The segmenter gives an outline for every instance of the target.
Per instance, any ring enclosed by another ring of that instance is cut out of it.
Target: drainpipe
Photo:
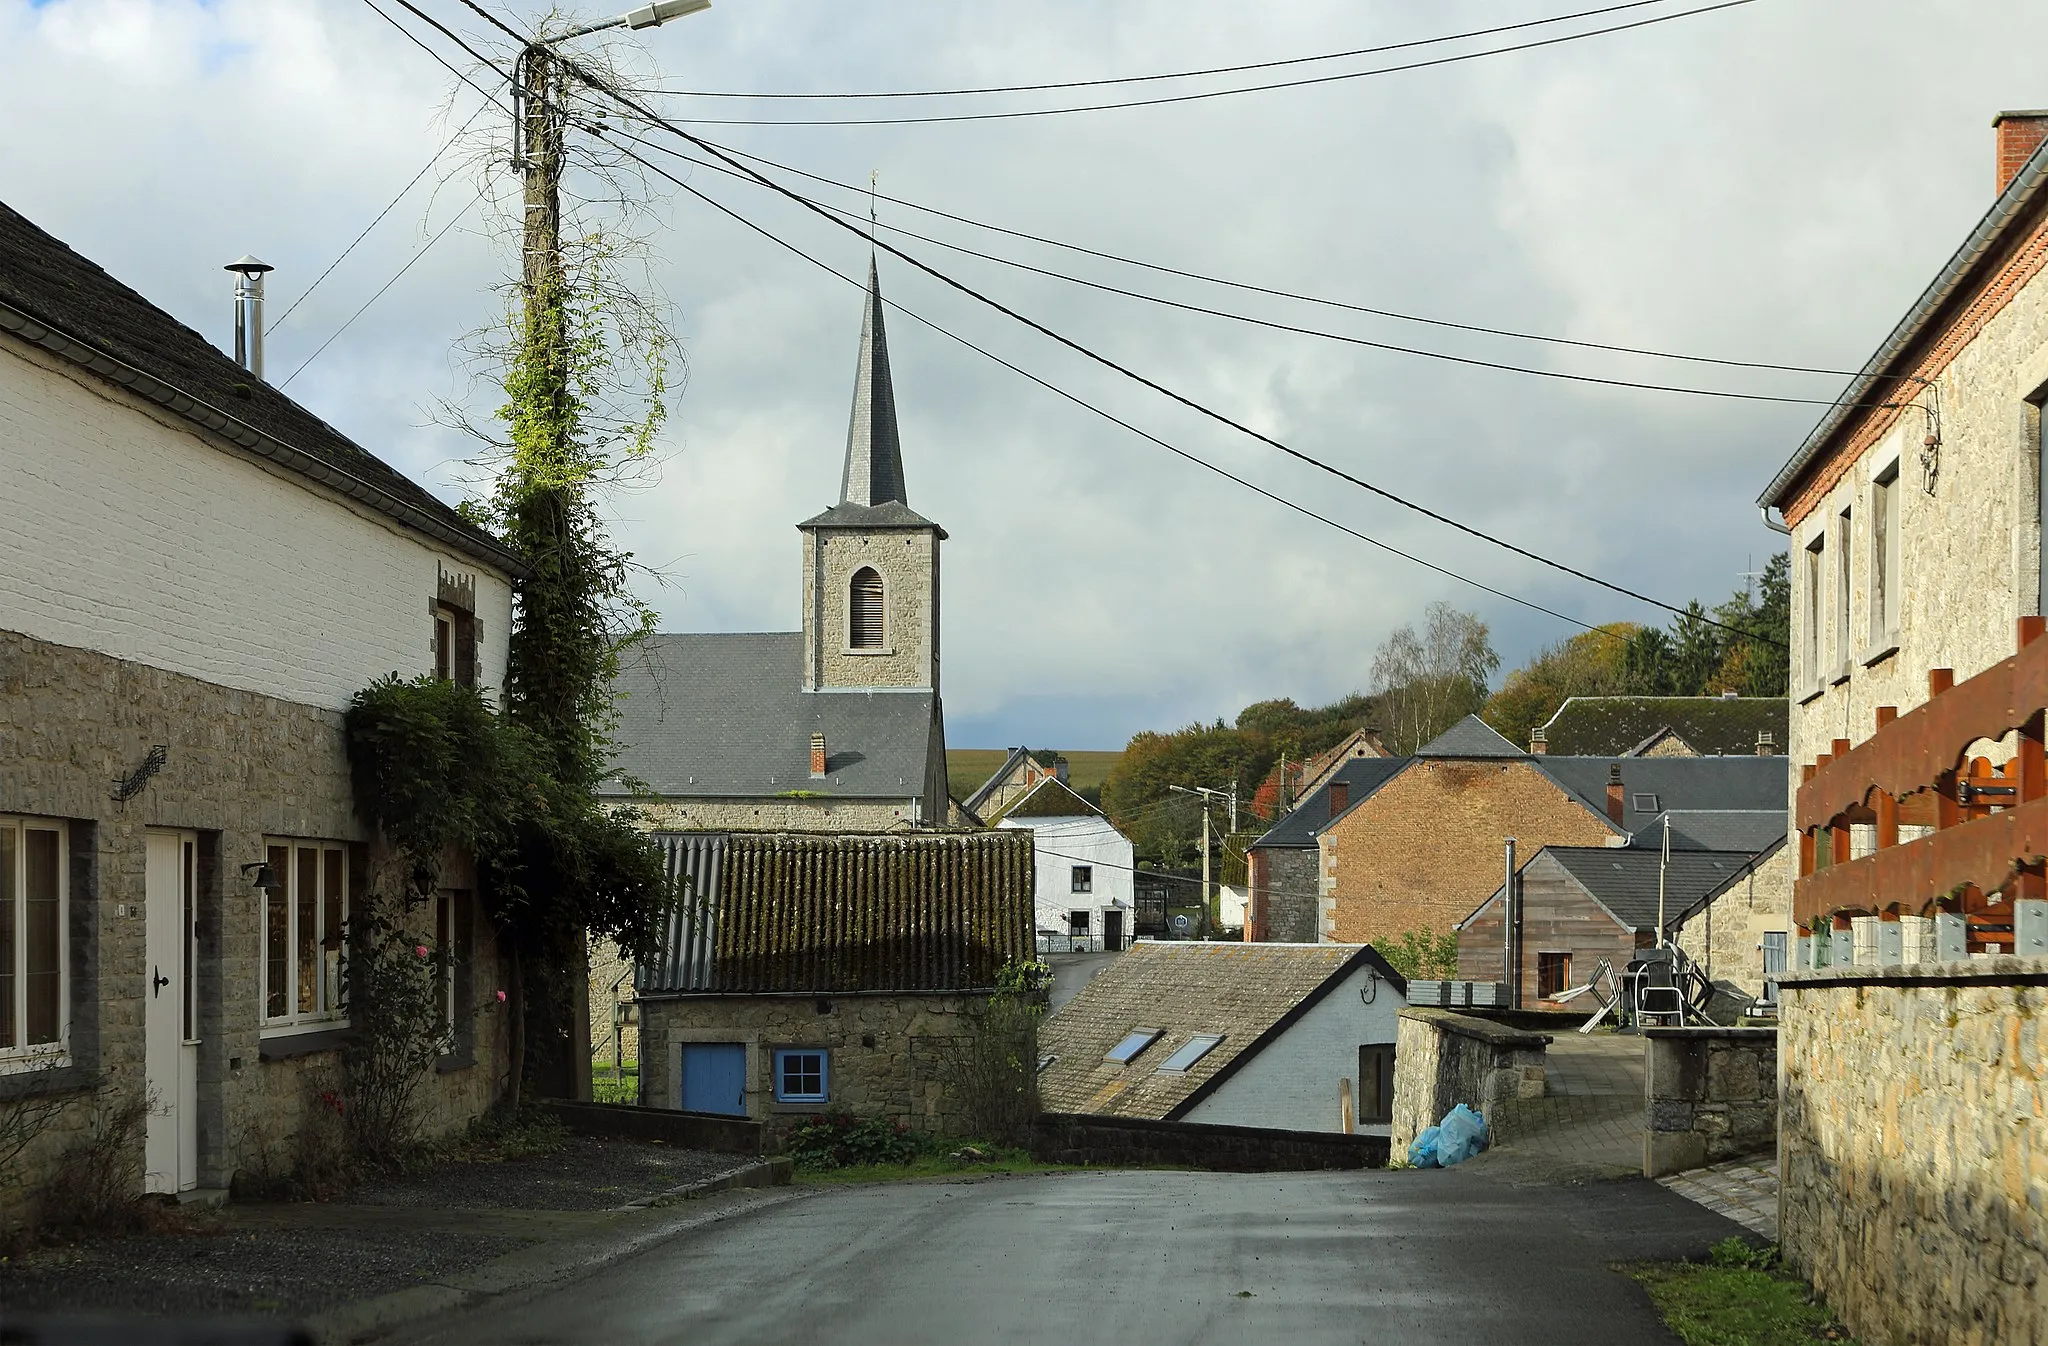
[[[1516,838],[1505,838],[1504,849],[1505,875],[1503,889],[1503,976],[1504,994],[1509,1004],[1521,1009],[1515,937],[1516,916],[1514,899]]]
[[[1771,517],[1771,507],[1767,505],[1759,505],[1761,520],[1767,528],[1782,535],[1790,536],[1792,530],[1785,524],[1774,521]]]

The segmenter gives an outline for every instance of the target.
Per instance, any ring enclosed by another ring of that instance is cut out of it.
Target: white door
[[[190,833],[150,831],[147,835],[146,889],[145,1073],[149,1099],[145,1153],[145,1191],[175,1193],[197,1186],[196,1074],[197,1050],[193,981],[195,946],[196,836]]]

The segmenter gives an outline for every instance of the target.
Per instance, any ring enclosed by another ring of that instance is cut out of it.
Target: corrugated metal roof
[[[1033,836],[1026,829],[982,832],[881,835],[655,833],[654,840],[666,850],[670,874],[693,880],[671,917],[661,957],[635,977],[640,994],[768,994],[819,995],[888,992],[966,992],[990,989],[1004,964],[1033,957]]]

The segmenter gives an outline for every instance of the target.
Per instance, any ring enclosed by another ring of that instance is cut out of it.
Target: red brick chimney
[[[1349,791],[1348,782],[1332,781],[1327,789],[1331,818],[1335,818],[1347,809],[1349,804]]]
[[[812,733],[810,740],[810,776],[815,779],[824,778],[827,773],[827,748],[825,735],[821,731]]]
[[[1610,765],[1610,774],[1606,789],[1606,812],[1612,823],[1618,827],[1622,826],[1625,814],[1625,798],[1620,764],[1616,763]]]
[[[1997,134],[1997,192],[2002,194],[2048,136],[2048,110],[2002,111],[1992,121]]]

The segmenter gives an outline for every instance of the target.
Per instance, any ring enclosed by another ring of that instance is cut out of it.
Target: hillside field
[[[1001,765],[1008,753],[1008,749],[949,749],[946,755],[951,792],[957,797],[964,798],[982,785]],[[1069,783],[1077,789],[1099,788],[1121,755],[1121,750],[1064,751],[1069,761]]]

